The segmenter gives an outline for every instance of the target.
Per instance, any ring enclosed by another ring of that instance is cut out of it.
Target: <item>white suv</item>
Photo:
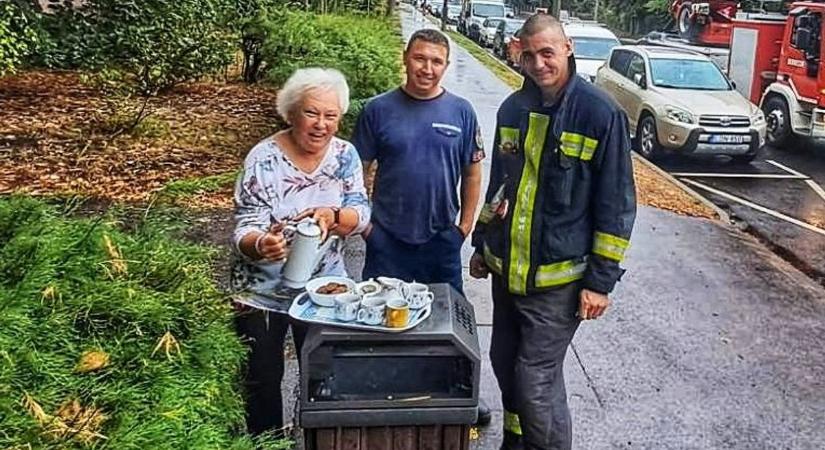
[[[736,162],[750,162],[765,143],[766,121],[761,110],[738,92],[727,78],[707,56],[692,51],[654,46],[619,46],[612,49],[608,62],[598,70],[595,83],[607,91],[626,112],[631,126],[631,132],[637,139],[639,152],[650,160],[667,150],[686,153],[730,155]]]
[[[596,24],[591,24],[584,22],[572,21],[564,24],[565,34],[573,41],[577,72],[588,81],[594,81],[597,70],[602,66],[608,57],[612,48],[621,44],[616,35],[606,28]]]

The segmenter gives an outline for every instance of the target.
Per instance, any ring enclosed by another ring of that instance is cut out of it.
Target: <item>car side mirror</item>
[[[735,81],[731,80],[729,80],[729,81],[731,85],[734,90],[737,88],[736,83]]]
[[[634,74],[633,79],[634,83],[644,89],[646,88],[646,80],[644,76],[644,74],[639,73],[635,73],[637,74]]]

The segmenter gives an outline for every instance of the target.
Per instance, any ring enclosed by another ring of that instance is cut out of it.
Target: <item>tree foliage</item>
[[[318,15],[311,13],[280,10],[262,21],[260,25],[265,37],[262,54],[267,66],[267,78],[279,86],[298,68],[314,66],[332,67],[340,70],[346,77],[350,85],[352,97],[356,99],[370,97],[384,91],[400,82],[401,67],[400,52],[402,42],[396,26],[386,19],[352,16]]]
[[[0,1],[0,76],[12,71],[24,62],[26,57],[36,42],[37,36],[31,24],[30,10],[26,5],[16,0]]]
[[[231,30],[226,27],[231,17],[227,10],[228,0],[178,0],[171,2],[164,0],[88,0],[82,8],[58,8],[54,14],[44,14],[41,18],[41,27],[44,38],[37,55],[38,62],[48,67],[77,68],[96,70],[113,69],[121,73],[126,81],[130,81],[141,94],[152,94],[181,82],[221,70],[231,61],[234,49]]]

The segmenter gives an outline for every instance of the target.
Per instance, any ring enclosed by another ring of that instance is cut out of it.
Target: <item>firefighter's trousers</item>
[[[543,293],[524,296],[510,294],[502,285],[502,280],[495,274],[493,280],[493,300],[494,304],[492,340],[490,353],[492,365],[501,390],[504,409],[505,442],[502,449],[547,450],[570,450],[572,445],[572,426],[567,401],[563,371],[565,355],[580,322],[577,316],[581,286],[579,281]]]

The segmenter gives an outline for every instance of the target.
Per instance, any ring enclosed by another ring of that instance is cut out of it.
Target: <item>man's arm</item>
[[[460,207],[461,211],[459,225],[459,227],[465,237],[469,236],[474,227],[475,215],[480,195],[482,176],[481,162],[475,162],[464,167],[461,180],[461,203]]]
[[[607,296],[613,289],[623,272],[620,266],[629,243],[636,213],[636,201],[627,119],[623,112],[615,112],[612,117],[606,133],[597,144],[593,165],[595,187],[591,199],[591,209],[593,217],[593,243],[584,280],[584,289],[582,293],[580,314],[583,319],[595,318],[601,315],[607,307]]]

